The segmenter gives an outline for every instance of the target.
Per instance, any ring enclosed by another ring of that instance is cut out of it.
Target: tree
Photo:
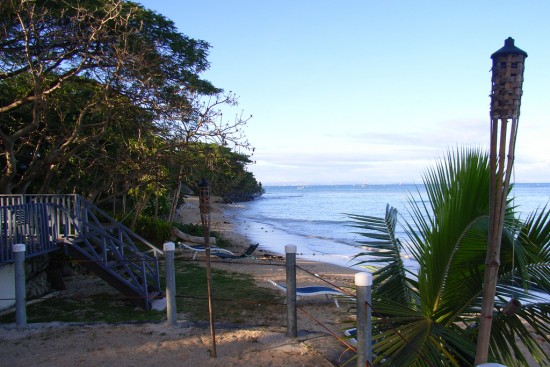
[[[198,189],[196,184],[201,178],[206,178],[210,181],[212,193],[223,198],[226,202],[248,201],[263,193],[262,187],[256,180],[252,174],[246,170],[246,166],[252,162],[249,156],[244,154],[234,152],[227,147],[215,144],[194,143],[190,147],[194,152],[188,155],[194,157],[194,161],[188,160],[188,164],[193,162],[193,166],[188,167],[192,170],[187,174],[190,181],[186,182],[188,186],[194,189]]]
[[[124,97],[113,95],[106,98],[102,89],[97,83],[84,78],[76,77],[65,82],[63,87],[51,93],[46,101],[47,107],[43,110],[44,118],[40,128],[28,134],[13,146],[13,152],[24,169],[19,169],[19,175],[10,180],[15,191],[23,192],[28,190],[35,193],[62,192],[77,192],[91,198],[111,185],[111,178],[118,177],[118,173],[128,168],[129,158],[136,159],[136,155],[131,153],[128,146],[131,142],[154,131],[150,119],[143,110],[132,105]],[[2,114],[3,120],[11,122],[3,126],[16,130],[24,125],[30,116],[25,107]]]
[[[14,83],[20,87],[17,94],[4,95],[0,111],[2,115],[2,127],[0,136],[2,140],[2,152],[5,158],[2,177],[0,181],[0,190],[5,193],[24,192],[29,184],[28,178],[32,178],[35,174],[28,174],[17,175],[17,162],[23,159],[15,154],[17,146],[30,140],[48,137],[47,121],[45,117],[48,106],[48,97],[68,80],[86,71],[99,68],[103,65],[112,65],[113,61],[101,45],[114,42],[112,28],[120,25],[125,21],[121,16],[122,4],[110,2],[85,2],[83,6],[67,7],[60,1],[53,1],[42,4],[32,1],[7,1],[2,3],[0,80],[4,86]],[[28,166],[36,171],[44,171],[49,166],[55,165],[57,159],[46,160],[35,150],[27,153]],[[69,139],[73,141],[84,134],[70,134]],[[86,113],[90,105],[82,106],[81,112]],[[60,155],[55,151],[50,159]]]
[[[0,142],[1,162],[0,193],[23,193],[30,189],[37,193],[61,192],[71,190],[93,196],[106,191],[114,193],[137,182],[147,185],[144,172],[151,173],[143,163],[162,165],[163,159],[190,142],[211,141],[248,145],[239,130],[248,120],[239,118],[230,123],[224,122],[218,107],[222,104],[237,104],[233,93],[226,94],[198,75],[208,68],[208,43],[190,38],[178,32],[173,22],[161,15],[128,1],[116,0],[85,0],[75,3],[58,0],[41,1],[7,0],[0,4]],[[114,168],[116,180],[110,180]],[[161,139],[150,139],[154,135]]]
[[[408,204],[411,219],[403,223],[408,238],[404,242],[397,238],[398,215],[396,210],[388,205],[385,218],[375,218],[358,215],[351,215],[367,240],[360,243],[372,249],[359,254],[358,258],[369,256],[363,263],[380,264],[374,273],[372,300],[375,315],[373,337],[375,341],[374,352],[377,356],[375,363],[394,366],[471,366],[474,361],[477,334],[476,330],[482,298],[482,290],[487,240],[489,204],[489,172],[487,155],[476,150],[462,150],[448,156],[444,162],[424,174],[425,197],[420,191],[410,197]],[[519,339],[529,353],[542,365],[548,365],[550,358],[526,328],[531,325],[539,337],[547,341],[550,330],[550,300],[541,294],[550,294],[550,211],[545,208],[520,221],[510,201],[507,208],[502,244],[501,260],[490,350],[491,359],[510,366],[526,366],[525,358],[515,339]],[[403,253],[410,254],[418,265],[418,269],[409,269],[403,259]]]

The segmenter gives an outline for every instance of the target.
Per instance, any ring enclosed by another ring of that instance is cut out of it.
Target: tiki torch
[[[483,288],[483,296],[476,352],[475,365],[487,362],[498,273],[500,262],[500,250],[507,195],[512,172],[522,93],[524,63],[527,53],[514,45],[514,40],[509,36],[502,48],[491,55],[492,61],[492,85],[491,96],[490,154],[489,158],[490,174],[490,200],[488,240]]]
[[[210,238],[210,213],[211,209],[210,202],[210,184],[204,177],[198,185],[199,189],[199,207],[204,237],[205,253],[206,274],[207,280],[207,293],[209,313],[211,338],[212,343],[211,356],[216,358],[216,345],[214,323],[212,295],[212,278],[210,252],[209,240]]]

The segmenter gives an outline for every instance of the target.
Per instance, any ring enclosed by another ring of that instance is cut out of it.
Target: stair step
[[[14,218],[21,222],[23,232],[30,236],[30,245],[36,246],[37,252],[33,256],[39,255],[46,251],[62,250],[89,270],[95,273],[116,289],[142,306],[149,308],[151,301],[144,296],[163,297],[159,289],[158,259],[156,255],[163,253],[159,249],[118,222],[86,199],[78,195],[34,195],[30,196],[17,196],[12,200],[14,204],[27,202],[31,203],[15,207]],[[30,223],[27,219],[36,217],[40,224],[30,232],[26,229]],[[35,244],[38,233],[45,244]],[[140,245],[148,246],[149,252],[141,251]],[[31,210],[31,205],[36,205],[37,211]],[[46,241],[51,248],[44,248]],[[152,250],[156,256],[148,255]],[[41,229],[37,233],[34,229]]]

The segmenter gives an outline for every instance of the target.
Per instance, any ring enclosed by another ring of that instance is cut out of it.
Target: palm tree
[[[464,149],[449,153],[443,162],[427,170],[423,177],[426,194],[419,189],[409,195],[407,208],[411,219],[406,220],[399,216],[395,208],[387,206],[385,219],[358,215],[349,215],[365,240],[358,244],[369,249],[357,255],[363,265],[374,267],[372,295],[373,317],[374,364],[394,366],[472,366],[474,362],[478,323],[481,304],[489,218],[489,171],[487,154],[476,149]],[[527,328],[528,325],[536,332],[537,337],[549,342],[550,324],[550,211],[544,207],[521,221],[509,198],[505,219],[490,349],[490,359],[511,366],[526,366],[527,362],[523,353],[527,351],[541,365],[550,365],[550,358]],[[397,226],[402,223],[406,239],[396,238]],[[403,254],[409,254],[416,266],[408,267]]]

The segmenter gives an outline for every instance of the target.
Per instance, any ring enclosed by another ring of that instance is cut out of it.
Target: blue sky
[[[202,75],[215,85],[239,95],[239,106],[225,113],[229,120],[236,114],[253,115],[245,130],[248,140],[256,148],[252,158],[256,163],[248,168],[264,185],[285,184],[343,184],[420,183],[422,173],[450,150],[458,146],[489,147],[489,106],[491,54],[503,46],[506,37],[514,37],[517,46],[528,53],[515,162],[515,182],[550,182],[550,119],[548,115],[550,82],[550,0],[493,1],[321,0],[146,0],[139,3],[172,19],[180,31],[190,37],[207,41],[212,46],[209,58],[212,67]]]

